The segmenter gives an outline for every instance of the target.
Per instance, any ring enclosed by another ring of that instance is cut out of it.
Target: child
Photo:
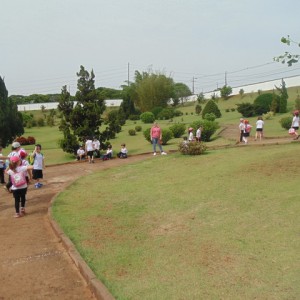
[[[190,127],[188,130],[188,134],[189,134],[188,138],[189,142],[193,141],[194,139],[193,132],[193,128]]]
[[[107,151],[106,150],[106,154],[103,155],[102,160],[105,161],[103,160],[108,160],[112,158],[113,150],[112,152],[112,147],[113,146],[109,145]]]
[[[25,205],[26,201],[27,185],[26,178],[25,178],[27,170],[29,170],[33,169],[33,166],[21,166],[21,161],[19,157],[20,156],[12,156],[9,163],[9,167],[6,171],[7,174],[11,177],[12,185],[11,189],[12,189],[14,200],[15,198],[15,210],[16,212],[15,217],[18,218],[24,215],[25,215]],[[21,209],[20,206],[20,201],[21,203]]]
[[[84,151],[83,146],[79,146],[81,147],[77,150],[77,155],[76,157],[77,161],[82,161],[80,160],[85,159],[85,149]]]
[[[196,140],[197,142],[201,142],[201,138],[202,128],[201,126],[197,129],[196,134]]]
[[[43,170],[45,167],[44,160],[44,156],[41,152],[41,146],[40,144],[36,144],[35,149],[33,152],[34,164],[33,162],[33,166],[32,177],[35,181],[36,179],[35,188],[41,188],[43,184],[39,182],[41,178],[42,180],[43,178]]]
[[[23,149],[22,148],[19,152],[19,154],[21,161],[21,166],[26,166],[30,165],[28,161],[26,160],[27,154],[25,150]],[[26,178],[27,184],[29,184],[31,179],[32,179],[32,174],[31,170],[27,170],[29,171],[26,171]]]
[[[263,132],[264,122],[262,117],[258,117],[256,124],[256,129],[255,140],[256,142],[258,135],[260,140],[260,142],[263,136]]]
[[[297,140],[299,137],[299,133],[298,135],[297,131],[299,128],[299,112],[297,109],[296,111],[294,111],[293,116],[291,128],[295,129],[294,130],[293,133],[294,137],[295,135],[294,140]]]
[[[250,125],[248,120],[244,120],[243,138],[244,143],[247,144],[248,144],[248,137],[249,137],[252,126]]]
[[[93,142],[91,138],[92,137],[88,137],[85,144],[85,151],[88,158],[89,163],[94,163],[94,149]]]
[[[3,161],[1,158],[5,159],[4,158],[2,153],[2,149],[3,149],[1,145],[0,148],[0,176],[1,184],[6,184],[4,177],[5,165],[4,159]]]
[[[120,152],[116,155],[120,158],[127,158],[127,154],[128,152],[126,148],[126,146],[123,142],[123,144],[121,144],[121,148]]]

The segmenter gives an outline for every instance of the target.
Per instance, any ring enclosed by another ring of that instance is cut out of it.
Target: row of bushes
[[[22,145],[35,145],[36,143],[36,139],[33,137],[29,136],[26,138],[22,136],[17,138],[16,137],[15,141],[18,142]]]

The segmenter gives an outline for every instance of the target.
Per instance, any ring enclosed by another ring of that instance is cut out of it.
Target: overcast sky
[[[300,74],[300,63],[291,67],[273,62],[273,57],[288,51],[300,54],[300,48],[295,45],[289,47],[279,42],[281,37],[289,35],[300,43],[300,0],[292,0],[132,0],[1,0],[0,11],[0,76],[4,78],[9,95],[16,94],[27,95],[35,93],[60,93],[63,85],[67,85],[73,95],[76,91],[77,73],[81,64],[89,71],[93,69],[96,77],[96,87],[100,86],[118,88],[127,81],[128,71],[130,80],[134,81],[134,70],[161,72],[173,78],[177,82],[183,82],[197,93],[209,91],[224,85],[226,72],[227,84],[233,87],[251,83]]]

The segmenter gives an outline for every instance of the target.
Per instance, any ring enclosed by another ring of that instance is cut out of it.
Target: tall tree
[[[0,143],[2,147],[6,147],[9,144],[14,140],[16,136],[21,136],[24,132],[22,114],[18,111],[17,106],[12,100],[8,99],[8,92],[5,85],[4,81],[0,76]]]
[[[64,137],[60,144],[64,151],[69,152],[74,152],[74,144],[84,141],[87,136],[97,136],[102,143],[109,139],[114,137],[115,133],[109,125],[105,128],[103,132],[100,132],[100,127],[103,122],[102,115],[106,108],[104,98],[100,97],[98,92],[95,88],[95,76],[93,71],[90,73],[81,65],[80,70],[77,74],[78,78],[77,87],[77,91],[75,97],[76,104],[73,108],[73,106],[69,99],[69,95],[65,87],[63,87],[59,106],[59,110],[63,113],[63,117],[61,121],[60,130],[63,131]]]
[[[193,94],[192,93],[190,89],[186,84],[182,83],[175,83],[174,86],[174,97],[173,102],[178,103],[179,103],[179,99],[181,102],[181,104],[184,104],[184,100],[189,96]],[[175,104],[174,106],[176,106]]]
[[[173,79],[166,76],[162,74],[157,74],[145,72],[141,73],[137,71],[135,73],[135,83],[132,84],[134,89],[133,98],[135,105],[143,112],[147,111],[151,111],[156,106],[166,107],[170,99],[174,97],[174,84]]]
[[[280,87],[275,86],[277,90],[280,94],[279,107],[279,113],[285,113],[287,110],[287,106],[288,94],[285,82],[282,78],[282,82],[280,86]]]

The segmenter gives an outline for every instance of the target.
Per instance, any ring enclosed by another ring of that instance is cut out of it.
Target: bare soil
[[[78,178],[98,170],[103,170],[125,164],[136,162],[152,157],[150,153],[141,155],[132,156],[127,159],[115,159],[103,162],[98,160],[92,165],[85,162],[76,162],[62,165],[50,166],[44,170],[44,187],[35,190],[34,185],[29,186],[27,195],[26,216],[16,219],[14,215],[14,203],[12,195],[1,188],[0,193],[0,286],[0,300],[15,299],[95,299],[89,288],[59,239],[54,233],[50,224],[47,212],[51,199],[68,185]],[[249,145],[279,144],[292,142],[292,137],[270,139],[266,138],[260,142],[249,138]],[[231,125],[224,129],[220,135],[228,139],[238,140],[238,130],[236,125]]]

